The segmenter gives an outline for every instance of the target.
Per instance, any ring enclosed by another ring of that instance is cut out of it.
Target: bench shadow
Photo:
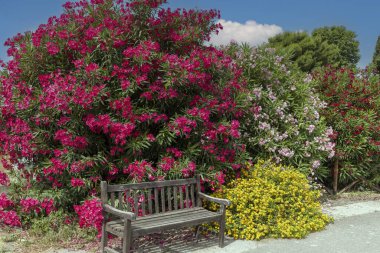
[[[200,250],[212,249],[214,251],[219,249],[219,242],[218,238],[214,237],[210,237],[206,238],[202,237],[199,241],[193,240],[174,240],[169,243],[165,243],[162,245],[156,245],[142,246],[137,249],[133,250],[134,253],[161,253],[165,252],[170,253],[188,253]],[[226,247],[233,242],[233,239],[225,238],[224,246]]]

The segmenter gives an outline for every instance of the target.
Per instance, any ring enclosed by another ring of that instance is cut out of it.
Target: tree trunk
[[[332,185],[333,183],[333,193],[335,196],[338,192],[338,185],[339,169],[339,161],[336,157],[334,164],[333,170],[332,172],[333,180]]]

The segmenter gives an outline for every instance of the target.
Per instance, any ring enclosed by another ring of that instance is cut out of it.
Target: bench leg
[[[122,249],[123,251],[121,252],[126,253],[130,253],[131,247],[131,240],[128,235],[126,238],[123,238],[123,245]]]
[[[132,235],[131,226],[131,222],[130,220],[126,220],[125,222],[124,229],[123,237],[122,248],[122,253],[130,253],[130,251],[132,247]]]
[[[108,237],[108,232],[106,230],[106,217],[104,214],[103,218],[104,217],[102,224],[102,229],[101,246],[101,253],[105,253],[104,249],[107,245]]]
[[[225,224],[224,219],[220,221],[219,225],[220,229],[219,234],[219,247],[222,248],[224,247],[224,239],[225,235],[224,237]]]
[[[195,228],[195,230],[194,234],[197,244],[199,241],[200,235],[201,225],[197,225]]]

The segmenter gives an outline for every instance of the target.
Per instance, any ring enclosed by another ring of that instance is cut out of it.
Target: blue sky
[[[207,9],[213,8],[220,9],[226,29],[236,33],[236,38],[251,40],[253,45],[263,41],[268,37],[282,31],[295,31],[299,30],[310,31],[320,26],[343,25],[357,33],[360,44],[361,59],[359,65],[363,67],[371,61],[377,37],[380,33],[380,1],[376,0],[169,0],[169,6],[173,8],[177,7]],[[2,45],[6,39],[18,33],[34,29],[41,23],[45,23],[50,16],[60,14],[62,10],[61,5],[67,1],[61,0],[0,0],[0,59],[6,59],[6,48]],[[217,39],[222,44],[223,36]]]

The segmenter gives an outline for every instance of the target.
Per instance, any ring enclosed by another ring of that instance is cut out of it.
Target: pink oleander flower
[[[183,151],[182,153],[179,149],[175,148],[168,148],[167,147],[166,152],[171,153],[173,154],[175,158],[179,158],[182,157],[183,153]]]
[[[148,134],[146,137],[149,142],[154,142],[156,139],[153,134]]]
[[[225,175],[224,173],[220,171],[221,172],[218,172],[215,174],[215,178],[220,185],[223,185],[225,182]]]
[[[148,172],[149,174],[154,171],[154,169],[150,163],[144,160],[142,161],[136,161],[132,163],[129,164],[128,167],[123,169],[123,173],[125,174],[129,174],[129,178],[139,181],[137,182],[141,182]]]
[[[9,180],[9,179],[6,173],[0,171],[0,185],[3,185],[8,186],[10,181]]]
[[[71,185],[74,187],[81,187],[85,186],[85,184],[83,180],[79,178],[71,178]]]
[[[189,162],[188,165],[181,170],[183,177],[187,178],[190,177],[194,176],[194,175],[196,168],[196,164],[193,162]]]
[[[88,64],[85,68],[85,70],[87,73],[96,72],[94,71],[98,70],[99,66],[95,63],[92,63]]]
[[[10,207],[13,207],[14,206],[14,202],[9,199],[8,198],[6,194],[7,193],[2,193],[0,196],[0,210],[4,210]]]
[[[163,157],[159,163],[158,162],[158,166],[161,170],[162,168],[162,171],[167,172],[169,171],[174,167],[175,163],[175,159],[171,157]]]
[[[27,197],[29,198],[27,198],[20,200],[20,205],[22,208],[22,212],[29,213],[33,212],[34,210],[38,215],[41,211],[40,205],[40,201],[36,199]]]
[[[47,42],[46,46],[47,48],[47,50],[50,55],[54,55],[58,54],[60,49],[59,48],[57,45],[51,42]]]
[[[21,222],[19,217],[15,211],[4,211],[0,210],[0,223],[2,223],[5,225],[10,226],[19,227],[21,226]]]
[[[103,219],[102,212],[102,205],[99,199],[92,199],[90,200],[85,200],[83,204],[81,205],[76,205],[75,204],[74,209],[78,216],[79,220],[79,226],[82,227],[95,227],[98,231],[98,237],[102,236],[101,235],[101,228]]]
[[[44,211],[45,210],[46,215],[49,215],[51,212],[56,210],[55,206],[54,205],[54,201],[53,199],[49,199],[45,198],[41,203],[41,207]]]

